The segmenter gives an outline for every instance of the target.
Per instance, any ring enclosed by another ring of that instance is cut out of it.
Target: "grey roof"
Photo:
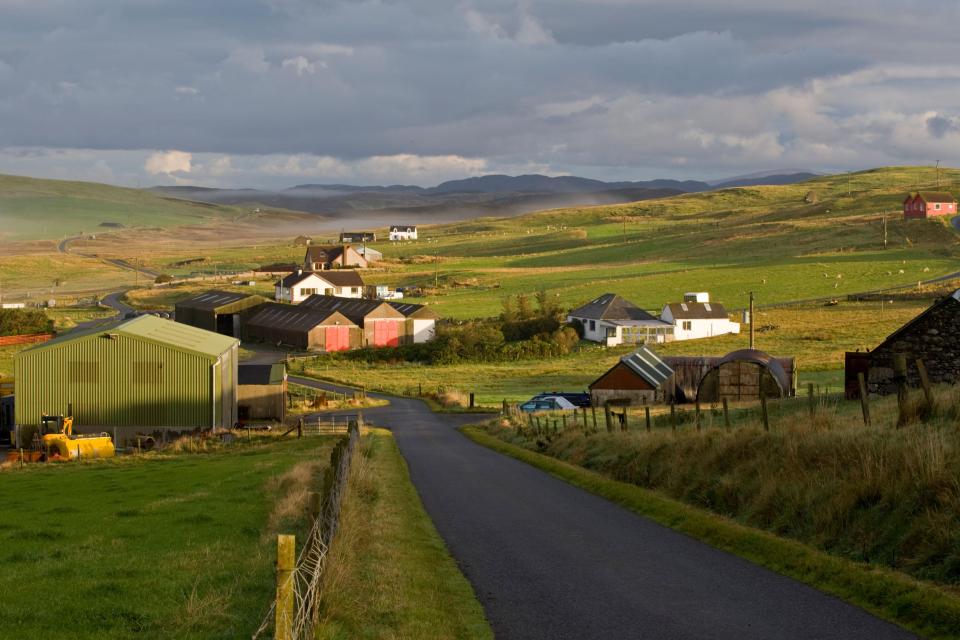
[[[187,307],[195,309],[212,310],[246,299],[252,296],[253,294],[215,290],[210,290],[176,302],[176,306],[181,307]]]
[[[308,271],[296,272],[289,274],[280,280],[281,287],[289,288],[294,286],[313,275],[315,275],[321,279],[336,287],[359,287],[364,285],[363,278],[355,271],[346,269],[344,270],[316,271]]]
[[[956,200],[949,192],[937,192],[923,191],[916,194],[924,201],[928,203],[940,203],[947,202],[945,203],[955,202]]]
[[[277,385],[282,383],[286,376],[286,369],[284,363],[265,364],[251,364],[241,363],[238,367],[238,385]]]
[[[656,388],[665,382],[675,372],[656,353],[646,346],[641,346],[634,352],[620,358],[620,362],[629,368]]]
[[[606,293],[588,303],[571,311],[568,315],[575,318],[598,319],[615,321],[620,320],[647,321],[658,319],[629,301],[613,293]]]
[[[245,326],[258,326],[279,329],[290,329],[302,331],[309,331],[322,324],[332,313],[317,309],[305,308],[301,305],[292,305],[277,303],[265,303],[245,322]]]
[[[415,232],[417,229],[417,225],[390,225],[390,232]]]
[[[435,317],[436,315],[433,311],[420,304],[408,303],[392,301],[386,301],[389,305],[401,313],[406,317],[410,317],[422,310],[428,311],[430,316]]]
[[[728,313],[722,304],[716,303],[684,302],[682,303],[671,303],[667,305],[674,319],[728,319]]]
[[[336,311],[341,313],[357,325],[362,326],[366,316],[383,305],[393,306],[389,303],[380,300],[359,299],[313,294],[300,303],[297,307],[310,309],[328,314]]]

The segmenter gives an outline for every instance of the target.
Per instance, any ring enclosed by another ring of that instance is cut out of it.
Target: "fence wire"
[[[338,528],[341,502],[345,491],[352,458],[359,440],[359,428],[351,428],[328,493],[324,498],[324,503],[320,514],[313,523],[297,558],[294,568],[289,577],[293,587],[294,605],[291,620],[287,612],[282,611],[278,622],[276,611],[276,598],[274,598],[259,627],[252,636],[252,640],[271,637],[276,632],[277,622],[281,628],[291,630],[288,636],[277,636],[295,640],[309,640],[313,638],[318,617],[318,595],[329,548]]]

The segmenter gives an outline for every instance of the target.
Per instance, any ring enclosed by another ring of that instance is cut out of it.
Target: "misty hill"
[[[209,203],[273,207],[337,217],[367,212],[422,214],[425,221],[434,216],[459,219],[476,216],[515,215],[548,208],[631,202],[726,187],[725,182],[716,187],[699,180],[664,180],[607,182],[574,176],[548,176],[532,174],[518,176],[490,175],[451,181],[429,188],[410,185],[366,186],[339,184],[304,184],[277,191],[249,189],[214,189],[203,187],[153,187],[152,190],[173,197]],[[805,179],[814,174],[797,173],[789,175],[772,174],[739,177],[752,182],[743,184],[788,184]]]
[[[816,178],[820,176],[820,174],[804,171],[789,173],[771,173],[767,172],[731,178],[716,183],[712,183],[710,188],[717,189],[737,187],[769,185],[769,186],[786,185],[802,182]]]

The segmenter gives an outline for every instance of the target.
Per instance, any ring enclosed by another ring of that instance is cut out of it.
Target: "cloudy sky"
[[[443,180],[487,173],[569,173],[604,179],[715,178],[762,170],[795,168],[830,171],[909,163],[960,165],[960,75],[955,28],[960,21],[960,3],[929,0],[861,1],[682,0],[657,2],[641,0],[462,1],[445,0],[0,0],[0,172],[136,185],[169,184],[275,187],[307,182],[434,184]]]

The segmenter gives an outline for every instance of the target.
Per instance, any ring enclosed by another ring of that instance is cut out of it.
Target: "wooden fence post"
[[[695,405],[695,415],[696,427],[697,431],[701,431],[701,409],[700,404],[698,399]]]
[[[926,403],[929,411],[932,415],[933,405],[933,401],[932,390],[928,374],[922,359],[917,358],[916,363],[920,380],[925,396]]]
[[[610,433],[613,431],[612,417],[611,412],[609,405],[605,404],[604,406],[605,424],[607,432]]]
[[[644,406],[645,412],[645,421],[646,431],[649,432],[651,431],[651,426],[650,407],[646,405]]]
[[[722,402],[723,412],[725,428],[729,430],[731,425],[730,424],[729,414],[728,399],[723,397]]]
[[[907,420],[907,409],[908,393],[906,381],[907,368],[906,363],[906,356],[903,354],[895,354],[893,358],[894,380],[897,387],[898,415],[897,428],[903,427]]]
[[[469,397],[469,408],[472,408],[471,409],[475,407],[475,396],[474,392],[470,392]]]
[[[808,406],[811,422],[815,417],[815,408],[814,383],[808,383],[807,393],[808,399]]]
[[[628,412],[628,408],[626,405],[623,409],[621,428],[622,431],[627,431],[629,428]]]
[[[593,431],[596,432],[598,431],[597,419],[596,408],[594,405],[591,405],[592,420],[593,426]]]
[[[320,518],[320,516],[322,509],[322,495],[318,492],[308,492],[308,506],[311,519],[311,524]]]
[[[277,577],[275,611],[275,640],[293,640],[294,604],[294,582],[293,575],[295,567],[295,537],[291,535],[278,535],[277,542]]]
[[[860,395],[862,414],[865,427],[871,427],[871,418],[870,418],[868,394],[866,382],[863,372],[858,372],[858,376],[859,395]]]
[[[563,427],[563,431],[566,432],[567,428],[567,417],[565,412],[561,414]]]
[[[761,388],[760,398],[762,413],[762,417],[765,431],[769,431],[769,420],[767,403],[767,399],[765,394]]]

